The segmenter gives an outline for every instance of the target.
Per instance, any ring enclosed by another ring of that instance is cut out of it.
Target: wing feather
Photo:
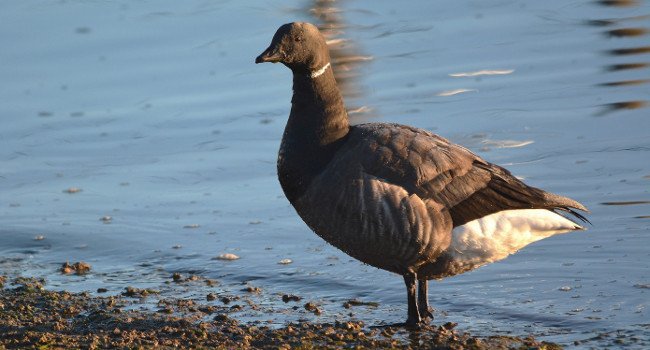
[[[544,209],[564,211],[584,221],[585,217],[577,213],[573,209],[588,211],[582,204],[568,198],[549,193],[537,188],[526,185],[507,170],[484,160],[462,146],[456,145],[441,137],[423,130],[396,124],[371,123],[359,125],[354,127],[364,141],[358,143],[363,149],[358,150],[365,154],[362,163],[365,172],[400,186],[409,192],[416,194],[420,197],[433,200],[448,210],[452,218],[454,227],[499,211],[513,209]]]

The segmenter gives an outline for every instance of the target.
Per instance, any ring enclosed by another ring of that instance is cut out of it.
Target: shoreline
[[[29,278],[17,278],[10,282],[0,278],[0,349],[27,348],[59,349],[80,348],[176,348],[180,349],[207,348],[229,349],[234,348],[263,348],[267,349],[312,348],[333,348],[453,349],[562,349],[558,344],[537,341],[532,337],[518,337],[498,335],[481,337],[454,330],[455,324],[435,325],[435,321],[417,330],[408,330],[403,327],[390,326],[382,327],[367,327],[362,321],[353,320],[330,323],[307,322],[286,324],[278,328],[266,326],[263,322],[241,323],[227,314],[232,307],[226,306],[216,306],[187,299],[174,299],[162,298],[157,302],[160,309],[156,311],[131,309],[139,303],[138,298],[156,293],[154,291],[129,287],[121,296],[92,296],[87,292],[48,291],[41,280]]]

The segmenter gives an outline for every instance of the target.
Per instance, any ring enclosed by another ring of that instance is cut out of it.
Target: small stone
[[[288,265],[286,264],[291,264],[293,261],[290,259],[286,258],[281,260],[277,263],[279,264]]]
[[[322,314],[322,310],[320,310],[317,306],[317,305],[312,302],[309,302],[304,305],[305,310],[309,311],[315,314],[315,315],[319,315]]]
[[[174,282],[181,282],[183,278],[181,274],[179,273],[173,273],[172,278]]]
[[[198,224],[190,224],[188,225],[183,226],[183,228],[188,229],[194,229],[202,227]]]
[[[217,309],[216,307],[208,305],[209,306],[201,306],[197,309],[200,311],[206,314],[210,314],[214,313]]]
[[[572,289],[572,287],[568,286],[563,286],[559,288],[558,289],[558,290],[563,291],[571,291]]]
[[[228,321],[229,319],[229,317],[225,314],[218,314],[220,315],[216,315],[213,319],[216,321]]]
[[[349,300],[343,304],[343,307],[347,309],[351,308],[353,306],[363,306],[378,307],[380,303],[374,302],[366,302],[355,299],[351,299]]]
[[[451,330],[457,326],[457,323],[453,322],[448,322],[444,324],[443,323],[442,328],[447,330]]]
[[[206,278],[204,281],[207,286],[214,286],[220,283],[217,280]]]
[[[77,193],[82,191],[82,189],[80,188],[75,187],[71,187],[67,189],[63,191],[63,192],[71,194]]]
[[[282,301],[286,303],[287,303],[290,301],[294,301],[296,302],[301,300],[302,298],[298,296],[294,295],[284,294],[282,297]]]
[[[174,311],[172,307],[168,306],[167,306],[158,310],[159,313],[170,314],[172,314]]]
[[[240,257],[234,254],[230,253],[224,253],[212,259],[215,260],[221,260],[230,261],[240,259]]]
[[[217,295],[213,293],[208,293],[206,297],[207,301],[213,301],[217,299]]]
[[[122,295],[130,297],[137,297],[142,298],[146,297],[151,294],[160,294],[160,292],[156,290],[150,289],[141,289],[129,286],[127,286],[122,294]]]
[[[83,275],[89,272],[91,268],[92,267],[88,264],[84,262],[77,262],[73,264],[70,264],[67,262],[62,265],[61,270],[60,268],[61,273],[66,274],[76,273],[78,275]]]
[[[34,237],[34,240],[38,241],[46,239],[44,238],[46,237],[42,235],[38,235]]]
[[[242,290],[247,292],[257,294],[261,293],[261,289],[258,287],[249,286],[245,288]]]
[[[106,224],[111,223],[113,219],[111,216],[104,216],[100,218],[100,222],[101,221]]]
[[[97,291],[97,293],[105,293],[109,290],[105,288],[98,288]]]

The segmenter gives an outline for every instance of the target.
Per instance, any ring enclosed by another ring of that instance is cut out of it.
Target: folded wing
[[[424,199],[434,200],[449,211],[455,227],[485,216],[504,210],[521,209],[544,209],[567,212],[586,222],[584,217],[572,209],[588,211],[583,205],[571,199],[553,194],[525,184],[503,168],[485,161],[462,146],[456,145],[441,137],[423,130],[396,124],[383,124],[374,123],[359,125],[355,127],[365,141],[358,144],[364,148],[365,157],[362,164],[365,172],[389,182],[400,186]]]

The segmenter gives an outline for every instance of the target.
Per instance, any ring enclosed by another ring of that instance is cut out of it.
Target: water
[[[400,277],[358,263],[331,247],[308,230],[284,198],[275,175],[275,158],[290,105],[290,72],[281,65],[253,65],[254,58],[266,47],[279,24],[302,19],[327,27],[329,40],[346,39],[335,48],[336,71],[355,122],[369,120],[398,122],[435,131],[504,166],[533,185],[575,198],[592,210],[590,230],[555,237],[533,244],[505,261],[432,284],[430,294],[438,322],[454,321],[476,334],[529,334],[566,344],[588,339],[582,347],[608,347],[619,336],[629,348],[649,345],[650,229],[650,164],[649,73],[648,1],[559,1],[533,2],[504,1],[379,3],[359,0],[339,3],[208,1],[105,2],[49,1],[3,2],[0,6],[0,122],[0,220],[0,274],[47,277],[49,288],[92,291],[103,286],[116,295],[126,286],[162,288],[167,295],[203,298],[208,291],[237,294],[244,282],[264,289],[254,300],[264,307],[259,311],[245,309],[236,316],[243,320],[269,320],[275,324],[302,319],[325,321],[353,314],[371,325],[397,322],[405,318],[405,291]],[[290,292],[321,304],[325,312],[318,317],[280,302],[278,294]],[[167,285],[173,271],[219,279],[219,287]],[[88,261],[94,268],[89,276],[62,276],[57,272],[61,262]],[[379,308],[343,308],[341,303],[352,298],[380,302]],[[229,262],[211,259],[222,253],[236,253],[241,259]],[[497,71],[487,75],[464,74],[483,70]],[[286,266],[277,262],[286,258],[294,260]]]

